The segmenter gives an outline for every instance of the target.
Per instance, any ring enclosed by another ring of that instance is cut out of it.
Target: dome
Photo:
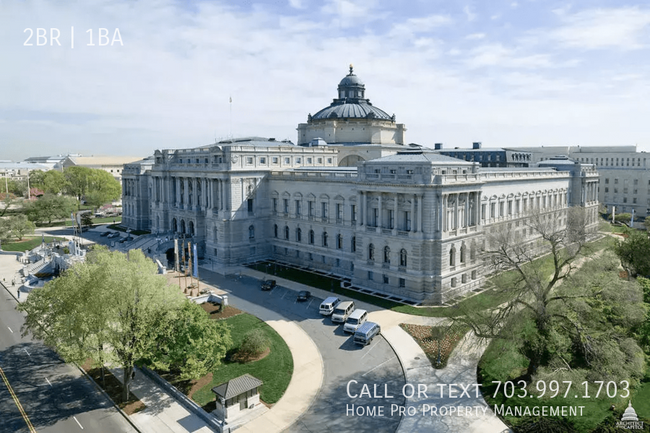
[[[395,122],[395,116],[390,116],[384,111],[372,105],[369,100],[365,98],[365,86],[361,80],[354,74],[352,64],[348,73],[340,82],[338,86],[338,98],[333,100],[329,107],[325,107],[312,116],[308,116],[308,122],[315,120],[338,119],[375,119]]]
[[[334,119],[338,118],[343,119],[374,119],[394,121],[395,119],[382,110],[367,103],[344,103],[336,105],[332,105],[321,110],[312,116],[312,120]]]
[[[634,409],[631,405],[631,401],[630,401],[628,406],[625,411],[621,419],[621,421],[638,421],[638,417]]]

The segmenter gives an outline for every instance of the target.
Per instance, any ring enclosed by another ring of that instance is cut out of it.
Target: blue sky
[[[605,146],[638,145],[639,150],[650,151],[650,4],[615,1],[562,2],[530,0],[475,2],[342,0],[218,1],[193,2],[158,0],[85,0],[81,2],[3,0],[0,4],[0,96],[0,159],[18,160],[30,156],[73,152],[88,155],[111,154],[145,156],[160,148],[192,147],[207,144],[217,137],[256,135],[296,141],[296,125],[335,99],[337,85],[352,62],[371,102],[407,125],[406,140],[429,146],[442,141],[446,147],[469,147],[473,141],[482,141],[485,146],[590,145]],[[24,46],[29,34],[25,28],[59,28],[61,46]],[[98,28],[108,28],[111,40],[117,27],[123,44],[86,46],[92,28],[96,45]],[[75,27],[74,48],[70,48],[71,26]]]

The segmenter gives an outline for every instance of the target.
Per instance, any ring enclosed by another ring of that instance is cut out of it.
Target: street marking
[[[82,425],[80,423],[74,415],[73,417],[74,419],[77,423],[81,429],[84,429]]]
[[[284,296],[290,291],[288,290],[286,291],[285,292],[281,298],[282,299],[284,299]]]
[[[52,385],[48,378],[46,378],[47,383],[52,387]]]
[[[7,327],[10,331],[12,334],[14,332],[8,325]]]
[[[30,353],[28,352],[26,348],[22,349],[26,352],[29,357],[31,357]]]
[[[15,403],[27,425],[29,429],[30,433],[36,433],[35,429],[28,417],[21,404],[3,371],[0,367],[0,374]]]
[[[377,346],[376,344],[374,345],[363,355],[361,359],[362,359],[369,354],[372,349]]]
[[[307,309],[308,309],[313,301],[313,300],[312,298],[306,308]]]
[[[368,371],[362,375],[362,377],[383,365],[384,364],[396,358],[394,356],[388,360],[385,361]]]

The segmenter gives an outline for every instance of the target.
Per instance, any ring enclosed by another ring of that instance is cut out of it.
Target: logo
[[[636,413],[634,409],[631,404],[630,400],[628,405],[621,419],[621,421],[617,422],[616,427],[627,430],[643,430],[644,426],[643,421],[639,421]]]

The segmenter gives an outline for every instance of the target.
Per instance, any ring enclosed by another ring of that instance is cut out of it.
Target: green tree
[[[21,214],[22,215],[13,215],[6,218],[0,219],[0,240],[8,240],[16,238],[21,241],[25,234],[32,233],[34,232],[35,228],[34,224],[28,220],[26,216]]]
[[[631,276],[641,275],[646,276],[650,276],[650,240],[647,233],[633,229],[625,230],[627,237],[623,240],[618,242],[614,248],[614,250],[619,258],[622,266],[628,273]]]
[[[93,222],[93,217],[91,213],[89,212],[84,212],[81,216],[81,224],[82,228],[87,228],[92,226]]]
[[[31,170],[29,173],[29,179],[30,187],[34,188],[38,188],[42,190],[44,186],[43,179],[44,177],[46,172],[41,170]]]
[[[7,185],[9,192],[17,196],[23,197],[27,197],[27,181],[24,179],[17,180],[8,180]]]
[[[92,205],[96,208],[113,201],[119,198],[121,194],[121,184],[109,173],[100,169],[93,170],[89,179],[89,185],[88,190],[85,196],[86,203]]]
[[[211,320],[208,315],[199,305],[186,300],[179,309],[168,311],[168,314],[160,317],[161,322],[155,327],[155,331],[152,336],[156,350],[149,362],[154,368],[167,371],[171,370],[179,373],[180,380],[200,378],[218,366],[226,354],[227,349],[232,346],[230,331],[224,322]]]
[[[619,213],[621,214],[616,214],[615,217],[616,222],[620,222],[622,223],[629,224],[631,220],[631,216],[632,217],[630,213]]]
[[[128,398],[132,372],[136,364],[156,361],[162,352],[155,342],[159,342],[158,332],[169,336],[170,320],[177,317],[184,303],[184,299],[176,287],[169,285],[165,277],[157,274],[157,266],[136,249],[126,254],[97,247],[88,253],[86,261],[75,265],[40,289],[34,291],[18,308],[27,314],[23,334],[30,333],[58,351],[65,360],[81,362],[90,357],[101,363],[108,362],[121,366],[124,373],[123,401]]]
[[[89,189],[90,179],[92,173],[92,169],[85,167],[74,166],[64,169],[64,175],[66,182],[64,191],[68,194],[76,197],[78,201],[81,201]]]
[[[2,193],[2,201],[0,204],[0,217],[3,217],[11,205],[14,204],[15,200],[15,195],[11,193]]]
[[[60,194],[65,190],[66,186],[66,179],[63,173],[59,171],[55,170],[51,170],[44,173],[42,181],[43,183],[41,189],[47,193],[56,194]]]
[[[28,202],[24,207],[24,212],[31,221],[38,222],[46,222],[49,224],[53,220],[68,218],[73,211],[77,208],[77,201],[72,197],[50,194],[46,194],[34,201]]]

